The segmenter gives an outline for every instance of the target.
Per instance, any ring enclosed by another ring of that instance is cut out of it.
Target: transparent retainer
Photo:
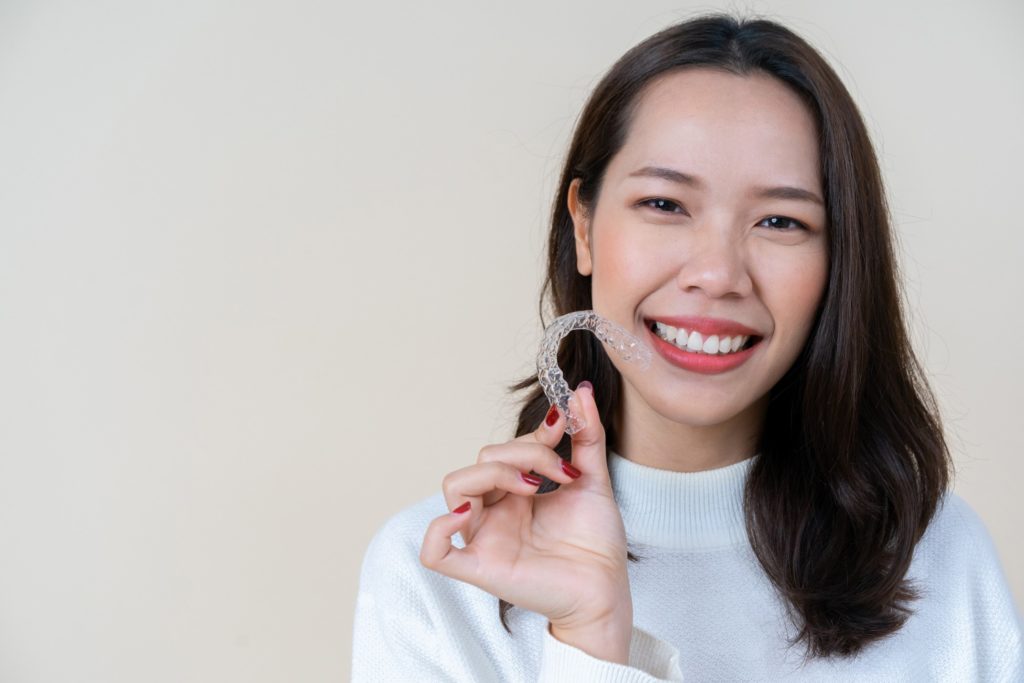
[[[571,435],[585,428],[585,420],[571,410],[569,403],[572,392],[557,362],[557,356],[561,341],[570,332],[576,330],[589,330],[610,349],[616,352],[622,360],[636,364],[643,369],[647,369],[651,363],[652,352],[646,344],[619,325],[603,317],[591,309],[563,315],[553,321],[546,329],[537,360],[538,375],[539,381],[550,403],[557,406],[567,418],[565,432]]]

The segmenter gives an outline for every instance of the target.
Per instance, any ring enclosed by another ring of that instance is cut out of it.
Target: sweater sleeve
[[[423,567],[418,558],[420,544],[426,525],[439,508],[443,511],[443,503],[428,501],[412,513],[397,514],[379,530],[370,543],[363,560],[355,609],[353,635],[352,682],[359,683],[382,681],[462,681],[499,679],[486,654],[466,632],[465,609],[472,609],[459,594],[453,593],[450,580]]]
[[[406,598],[416,599],[406,572],[396,567],[394,553],[388,548],[389,542],[379,531],[370,544],[362,563],[353,624],[352,682],[415,680],[443,680],[447,678],[442,662],[437,661],[428,651],[430,625],[428,615],[417,605],[407,604],[399,610],[399,604]]]
[[[427,523],[446,508],[439,497],[388,521],[373,538],[363,559],[354,617],[352,679],[356,683],[383,681],[516,681],[648,683],[682,680],[676,648],[635,627],[632,633],[629,667],[598,659],[553,637],[547,629],[547,620],[536,614],[518,610],[513,623],[514,635],[505,632],[498,619],[497,598],[485,592],[422,567],[418,554]]]
[[[545,629],[541,670],[538,679],[539,683],[560,683],[572,681],[600,683],[654,683],[662,681],[680,682],[684,680],[680,667],[678,649],[635,626],[632,631],[628,666],[595,658],[579,649],[564,643],[553,636],[549,629]]]

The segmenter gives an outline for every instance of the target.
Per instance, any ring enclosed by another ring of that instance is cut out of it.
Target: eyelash
[[[657,203],[659,206],[670,205],[677,208],[682,209],[680,205],[670,200],[656,197],[644,200],[639,204],[645,205],[662,213],[675,213],[675,211],[662,211],[655,207],[653,203]],[[783,231],[795,229],[807,230],[806,225],[799,221],[786,216],[778,215],[770,215],[761,220],[781,219],[794,224],[795,228],[775,228]]]
[[[676,207],[682,209],[682,207],[676,203],[666,199],[660,198],[655,197],[655,198],[646,199],[640,202],[641,205],[646,205],[651,207],[649,208],[656,208],[650,203],[661,203],[671,205]],[[672,211],[671,213],[676,213]]]

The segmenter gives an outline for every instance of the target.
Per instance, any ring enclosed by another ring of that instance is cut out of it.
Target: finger
[[[606,435],[594,397],[594,390],[588,381],[579,385],[570,400],[573,411],[578,411],[586,423],[584,428],[571,436],[572,465],[585,474],[589,473],[601,480],[609,479],[607,460]]]
[[[536,493],[538,486],[542,483],[539,478],[505,462],[494,461],[477,464],[454,471],[445,477],[442,487],[446,502],[451,510],[467,501],[472,503],[483,499],[483,505],[493,504],[507,493],[528,496]],[[501,494],[496,496],[489,495],[493,493]]]
[[[565,467],[566,463],[554,450],[542,444],[527,440],[521,441],[515,440],[510,443],[486,447],[480,451],[478,460],[480,463],[493,462],[502,462],[512,466],[521,471],[541,475],[559,483],[569,483],[575,480],[575,473]]]
[[[452,544],[451,537],[460,530],[469,518],[469,510],[461,513],[451,512],[434,519],[427,528],[420,552],[420,561],[423,566],[456,579],[469,582],[474,573],[476,561],[472,554],[463,549],[457,548]]]
[[[518,437],[515,441],[529,443],[533,442],[542,444],[553,450],[563,439],[568,421],[566,414],[558,405],[552,404],[549,408],[548,412],[535,430]],[[540,486],[539,492],[548,492],[558,488],[560,484],[575,480],[581,476],[581,472],[578,466],[572,461],[565,461],[560,458],[558,462],[558,473],[539,472],[552,481],[546,481]],[[590,420],[599,420],[596,414],[588,420],[577,399],[573,393],[568,401],[570,409],[577,419],[585,424]],[[605,472],[598,475],[607,482],[609,478],[607,472],[607,464],[604,465]]]
[[[565,415],[557,405],[552,404],[544,418],[543,417],[535,430],[522,435],[512,441],[539,443],[553,449],[560,441],[564,434],[567,421]]]

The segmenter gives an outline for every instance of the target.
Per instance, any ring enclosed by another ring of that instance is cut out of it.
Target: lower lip
[[[690,371],[702,374],[718,374],[738,367],[752,356],[760,341],[748,348],[741,351],[724,355],[716,355],[690,352],[682,349],[662,339],[648,327],[648,332],[652,339],[654,348],[669,362],[674,365]]]

